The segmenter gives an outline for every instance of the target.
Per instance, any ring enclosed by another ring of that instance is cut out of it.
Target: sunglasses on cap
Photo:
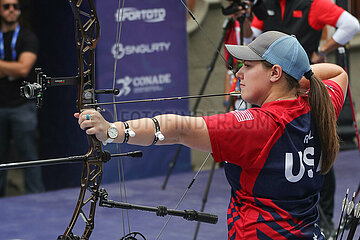
[[[15,10],[19,10],[20,9],[20,5],[17,3],[15,4],[4,4],[1,6],[5,9],[3,10],[7,10],[10,9],[10,5],[11,7],[12,5]]]

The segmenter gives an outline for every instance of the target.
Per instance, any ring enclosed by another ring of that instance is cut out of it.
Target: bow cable
[[[224,57],[218,49],[215,44],[211,39],[207,33],[200,24],[197,20],[193,13],[191,11],[184,2],[183,0],[179,0],[182,4],[191,17],[195,22],[199,28],[202,33],[203,33],[208,41],[212,46],[212,47],[216,49],[216,51],[220,56],[225,63],[229,70],[231,70],[234,74],[235,76],[235,73],[232,66],[228,63]]]
[[[113,85],[113,89],[115,89],[116,76],[117,64],[117,57],[118,51],[116,51],[118,46],[119,46],[121,34],[123,19],[123,12],[125,0],[123,0],[121,8],[122,9],[121,13],[120,22],[118,18],[116,39],[115,48],[115,61],[114,66]],[[217,49],[215,45],[211,39],[201,26],[191,11],[182,0],[180,1],[194,21],[195,21],[201,31],[206,37],[206,38],[216,50],[223,60],[228,68],[233,72],[236,77],[233,67],[227,62],[221,52]],[[207,161],[211,154],[209,153],[205,159],[189,185],[185,191],[181,198],[178,202],[175,209],[177,209],[183,200],[190,189],[195,180],[197,176],[200,172]],[[123,162],[122,158],[118,164],[118,168],[122,168],[121,169],[122,177],[120,177],[120,169],[119,170],[120,189],[121,199],[122,197],[122,184],[124,188],[124,192],[125,202],[127,202],[126,196],[125,183]],[[108,104],[113,104],[114,114],[114,120],[117,121],[117,113],[116,106],[117,102],[115,100],[115,95],[113,95],[113,102]],[[170,216],[160,231],[156,239],[157,240],[160,236],[171,219],[171,216]],[[184,97],[177,97],[178,100],[188,98],[192,98],[195,96],[188,96]],[[127,210],[127,218],[129,230],[130,233],[130,223],[129,216]],[[124,234],[125,232],[124,215],[123,218],[123,222]],[[231,93],[224,93],[226,94],[221,94],[222,96],[227,95],[231,95]],[[161,99],[164,100],[175,100],[175,98],[170,99]],[[119,8],[120,10],[121,0],[119,0]],[[219,96],[219,94],[209,94],[214,95]],[[119,149],[119,144],[117,144],[117,149]],[[159,101],[159,99],[155,99],[155,101]],[[105,104],[97,104],[100,105],[107,105]],[[125,102],[129,103],[129,101],[123,101]],[[87,106],[91,106],[89,103]]]
[[[147,99],[127,100],[121,101],[108,102],[100,103],[86,104],[83,106],[87,107],[94,106],[107,105],[124,104],[135,103],[154,102],[158,101],[175,100],[181,100],[195,98],[215,97],[222,96],[228,96],[226,95],[233,96],[239,96],[240,98],[241,94],[240,91],[232,91],[234,92],[224,93],[218,93],[199,95],[182,96],[172,97],[159,98]]]
[[[118,3],[118,11],[121,10],[120,13],[120,18],[118,13],[117,18],[116,32],[115,51],[115,56],[113,76],[113,89],[115,89],[116,81],[117,66],[118,58],[118,53],[117,48],[119,47],[121,36],[123,20],[123,16],[124,10],[125,0],[119,0]],[[119,181],[120,187],[119,186],[120,192],[120,198],[122,202],[124,200],[127,204],[127,198],[125,181],[124,170],[123,159],[121,158],[117,161]],[[124,236],[126,233],[125,218],[124,214],[124,210],[121,210],[122,214],[123,232]],[[118,121],[117,110],[115,103],[114,105],[113,103],[114,121],[116,122]],[[126,215],[129,234],[131,232],[130,225],[130,220],[128,210],[126,210]],[[116,151],[120,153],[120,144],[116,142]],[[115,102],[115,96],[113,93],[113,102]]]
[[[179,0],[187,11],[191,17],[196,23],[201,31],[206,37],[206,38],[216,50],[223,60],[228,68],[230,70],[233,72],[235,77],[239,80],[236,76],[236,72],[234,72],[234,70],[232,66],[228,63],[227,62],[224,57],[217,48],[213,41],[211,39],[201,26],[197,20],[194,15],[184,2],[183,0]],[[188,187],[185,191],[181,198],[177,204],[175,209],[177,209],[180,204],[183,200],[187,193],[190,189],[197,176],[207,161],[211,154],[212,153],[209,153],[203,162],[199,169],[196,173],[194,177]],[[171,216],[169,216],[169,217],[162,228],[157,237],[156,240],[158,240],[160,236],[171,219]],[[226,94],[229,95],[230,95],[230,93]]]
[[[187,194],[191,187],[194,182],[195,182],[196,178],[201,171],[211,154],[212,153],[208,153],[207,157],[205,159],[200,167],[194,176],[192,180],[183,194],[177,204],[175,208],[175,210],[177,210],[179,206]],[[167,219],[167,220],[162,228],[159,233],[155,240],[158,240],[160,236],[161,235],[168,224],[172,217],[173,216],[169,216]]]

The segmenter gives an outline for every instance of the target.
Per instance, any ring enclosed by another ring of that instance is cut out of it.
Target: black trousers
[[[330,222],[328,223],[333,224],[332,217],[333,219],[334,207],[334,203],[335,191],[336,183],[334,171],[333,166],[331,169],[325,176],[324,182],[320,195],[319,207],[322,209],[320,217],[320,225],[324,225],[325,223],[326,222]]]

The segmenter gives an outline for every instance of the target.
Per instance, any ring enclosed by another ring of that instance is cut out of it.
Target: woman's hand
[[[73,115],[77,118],[81,129],[86,130],[87,135],[95,135],[98,140],[103,142],[107,140],[107,131],[110,126],[110,123],[106,121],[100,113],[95,110],[91,109],[87,109],[80,113],[76,113]]]

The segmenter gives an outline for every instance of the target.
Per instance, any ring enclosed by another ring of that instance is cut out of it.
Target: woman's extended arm
[[[170,114],[166,114],[154,117],[158,120],[161,132],[165,138],[163,141],[157,141],[156,145],[177,144],[182,144],[191,148],[207,152],[211,152],[211,145],[208,130],[204,119],[200,117],[193,117]],[[100,113],[94,110],[85,110],[80,114],[75,112],[74,116],[78,118],[79,125],[84,131],[86,128],[86,133],[90,135],[96,135],[97,139],[104,142],[107,138],[107,131],[111,124],[105,120]],[[134,137],[130,137],[128,141],[129,144],[148,146],[153,143],[155,136],[155,124],[151,118],[143,118],[141,119],[131,120],[127,121],[131,130],[133,130],[136,134]],[[113,141],[120,143],[124,142],[124,132],[125,128],[123,122],[114,122],[115,125],[119,133],[118,137]],[[87,114],[89,114],[89,120],[87,120]]]

